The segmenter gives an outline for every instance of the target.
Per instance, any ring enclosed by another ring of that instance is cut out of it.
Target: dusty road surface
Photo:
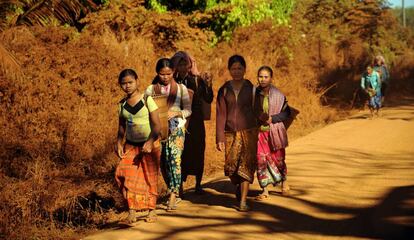
[[[263,202],[255,202],[253,197],[260,192],[256,181],[249,196],[252,211],[245,213],[238,212],[234,209],[235,203],[233,187],[225,177],[205,183],[206,194],[199,196],[190,192],[186,194],[186,200],[180,203],[178,211],[170,214],[161,209],[158,210],[159,217],[157,223],[148,223],[141,221],[132,226],[125,225],[118,223],[94,235],[83,238],[87,240],[177,239],[346,239],[414,239],[414,102],[410,101],[404,104],[383,109],[382,116],[372,119],[367,119],[367,112],[363,112],[348,119],[331,125],[290,143],[287,152],[288,176],[292,188],[291,197],[280,196],[278,187],[272,188],[271,197]]]

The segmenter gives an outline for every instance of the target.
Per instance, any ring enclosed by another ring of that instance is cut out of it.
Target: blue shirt
[[[375,71],[372,71],[372,74],[364,73],[361,79],[361,87],[365,90],[370,87],[376,91],[377,95],[380,95],[381,91],[381,83],[379,74]]]

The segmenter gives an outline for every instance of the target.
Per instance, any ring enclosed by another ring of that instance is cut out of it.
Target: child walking
[[[158,113],[158,108],[151,96],[145,97],[143,93],[139,92],[138,85],[138,77],[135,71],[131,69],[125,69],[120,73],[118,81],[121,88],[126,94],[126,97],[119,102],[119,124],[116,148],[117,155],[121,159],[117,167],[115,175],[116,181],[126,200],[129,208],[128,222],[133,224],[137,219],[137,211],[141,211],[148,210],[148,214],[145,219],[148,222],[155,222],[157,215],[155,210],[158,192],[157,187],[160,157],[160,144],[158,139],[158,135],[160,130],[160,123]]]

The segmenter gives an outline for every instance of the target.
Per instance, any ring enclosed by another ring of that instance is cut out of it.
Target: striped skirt
[[[152,153],[141,153],[141,147],[126,144],[124,150],[126,154],[124,158],[122,158],[116,169],[115,178],[118,185],[123,194],[124,197],[127,201],[129,209],[140,210],[151,209],[155,209],[158,193],[157,185],[158,181],[160,156],[160,145],[159,141],[155,141]]]

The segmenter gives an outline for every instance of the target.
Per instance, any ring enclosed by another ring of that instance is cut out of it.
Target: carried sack
[[[179,84],[181,94],[180,99],[180,105],[181,111],[184,107],[183,102],[183,89],[182,84]],[[191,105],[192,103],[194,92],[193,90],[187,88],[187,89],[189,96]],[[190,123],[190,117],[192,116],[190,116],[186,118],[185,128],[188,129],[189,121]]]
[[[376,91],[373,89],[372,88],[368,88],[367,90],[369,97],[374,97],[376,95]]]
[[[289,106],[291,113],[288,119],[284,121],[283,122],[284,125],[286,129],[287,131],[288,129],[296,118],[297,116],[300,112],[299,110],[293,107]]]
[[[201,102],[201,110],[203,118],[203,120],[211,120],[211,103],[206,102],[203,98],[200,98]],[[198,85],[199,87],[198,80],[197,76],[195,76],[195,77],[196,91],[198,90]]]

